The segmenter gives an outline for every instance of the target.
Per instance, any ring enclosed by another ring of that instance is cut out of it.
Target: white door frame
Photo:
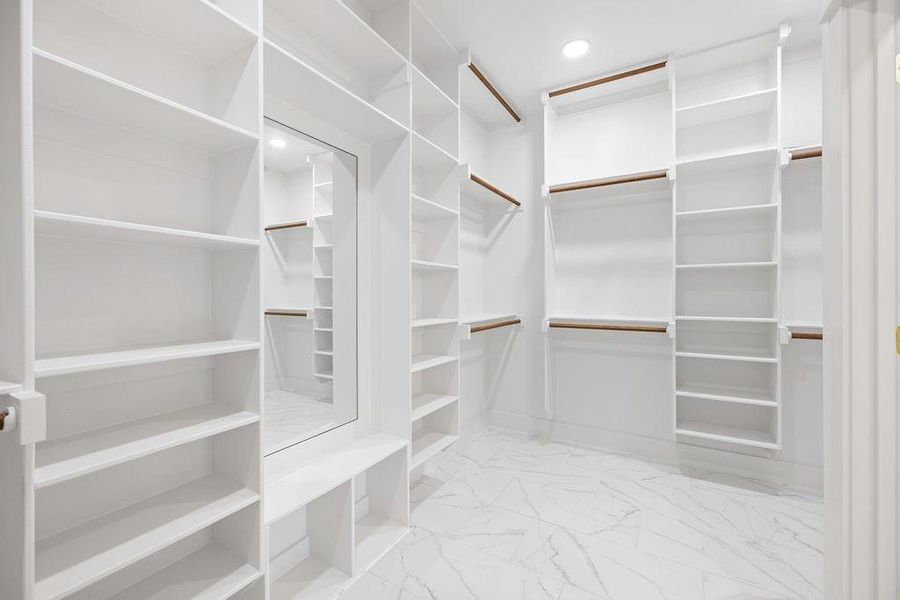
[[[897,599],[898,528],[897,359],[894,334],[897,323],[897,104],[898,86],[894,77],[898,27],[898,0],[832,0],[823,18],[824,86],[824,144],[823,171],[825,246],[825,428],[826,597],[830,600]]]

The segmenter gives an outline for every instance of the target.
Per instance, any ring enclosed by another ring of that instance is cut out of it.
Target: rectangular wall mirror
[[[265,133],[263,211],[266,233],[264,242],[265,366],[264,447],[267,456],[357,419],[357,157],[267,118]]]

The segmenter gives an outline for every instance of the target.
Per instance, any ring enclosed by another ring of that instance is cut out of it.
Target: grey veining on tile
[[[601,450],[544,442],[534,436],[489,429],[466,443],[460,443],[427,465],[411,492],[412,533],[374,567],[372,574],[407,595],[401,599],[478,599],[627,600],[822,599],[824,524],[822,496],[754,479],[683,468]]]

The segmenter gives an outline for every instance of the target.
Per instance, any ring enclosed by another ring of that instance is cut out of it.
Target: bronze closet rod
[[[799,160],[822,157],[823,154],[822,147],[819,147],[802,150],[791,150],[791,160]]]
[[[655,71],[667,67],[667,59],[656,63],[614,74],[571,86],[552,91],[548,94],[550,98],[602,85],[627,78]]]
[[[302,221],[291,222],[279,224],[268,226],[264,230],[268,232],[274,231],[295,228],[300,228],[305,227],[309,224],[306,220]]]
[[[521,203],[513,197],[500,189],[486,180],[470,172],[470,180],[497,195],[516,206],[521,206]]]
[[[620,176],[557,185],[549,187],[549,193],[552,194],[583,190],[587,189],[611,186],[667,178],[668,170],[659,170]]]
[[[474,63],[471,60],[468,67],[471,71],[503,107],[517,123],[521,122],[521,118],[512,107]]]
[[[264,311],[266,316],[273,316],[296,317],[308,317],[308,311],[302,310],[274,309],[268,309]]]
[[[791,332],[791,339],[808,340],[823,340],[823,333],[813,333],[795,332]]]
[[[470,327],[470,333],[476,333],[500,328],[514,325],[521,324],[521,319],[511,319],[493,323],[478,325]]]
[[[550,321],[549,328],[588,330],[619,331],[649,333],[667,333],[667,327],[651,326],[626,325],[595,323],[563,322],[556,322]]]

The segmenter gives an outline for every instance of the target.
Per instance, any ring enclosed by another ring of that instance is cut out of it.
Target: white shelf
[[[222,61],[256,42],[257,34],[209,0],[155,0],[151,3],[131,0],[90,0],[91,5],[112,16],[175,46],[211,65]]]
[[[106,241],[216,249],[255,248],[259,246],[258,240],[146,225],[54,212],[34,210],[35,234],[86,238]]]
[[[743,394],[731,389],[724,389],[708,387],[694,386],[683,386],[676,390],[676,396],[681,397],[738,404],[742,404],[775,408],[779,405],[773,400],[764,398],[752,393]]]
[[[10,382],[4,381],[0,381],[0,396],[16,393],[22,390],[21,384]]]
[[[416,221],[427,221],[454,218],[458,218],[459,214],[457,211],[421,197],[412,193],[412,218]]]
[[[57,600],[77,591],[170,545],[217,522],[258,501],[258,494],[220,476],[209,476],[155,496],[99,518],[38,541],[36,545],[36,577],[35,600]]]
[[[411,67],[412,81],[412,109],[415,116],[431,119],[452,114],[459,110],[457,103],[453,100],[425,74],[414,65]]]
[[[676,435],[743,446],[775,450],[780,448],[770,433],[693,421],[679,421],[675,430]]]
[[[458,166],[458,159],[447,152],[414,130],[412,133],[412,163],[414,167],[427,170],[434,169],[450,169]]]
[[[262,577],[262,573],[244,561],[216,544],[210,544],[154,574],[114,596],[109,600],[159,600],[163,597],[168,600],[224,600],[231,597]]]
[[[771,88],[765,90],[685,107],[676,110],[676,120],[678,128],[697,126],[725,120],[738,118],[759,113],[772,112],[775,108],[777,97],[777,88]]]
[[[43,103],[96,120],[113,124],[148,136],[163,138],[172,142],[211,153],[219,153],[258,142],[258,136],[248,131],[79,65],[34,47],[34,95],[36,103]]]
[[[774,214],[779,206],[776,204],[763,204],[761,205],[751,205],[725,208],[678,212],[676,213],[676,217],[683,218],[702,218],[706,217],[710,218],[723,217],[738,217],[751,216],[755,213],[764,214]]]
[[[36,454],[36,467],[34,475],[35,488],[42,488],[171,448],[209,437],[260,421],[259,415],[222,404],[214,403],[159,415],[134,422],[110,427],[53,441],[38,444]]]
[[[450,446],[458,440],[458,436],[451,434],[439,432],[433,432],[424,430],[414,434],[412,442],[412,456],[410,470],[414,469]]]
[[[412,269],[422,271],[456,271],[459,269],[458,265],[454,265],[423,260],[413,259],[411,262]]]
[[[723,263],[686,264],[682,265],[677,265],[675,269],[682,270],[698,270],[721,269],[766,268],[772,268],[779,264],[775,261],[766,261],[762,262],[745,262]]]
[[[327,357],[333,357],[334,353],[331,351],[318,350],[313,352],[315,353],[313,354]]]
[[[521,318],[516,313],[488,313],[486,314],[476,315],[464,318],[459,321],[463,324],[471,326],[491,323],[496,322]]]
[[[316,332],[329,333],[333,333],[333,328],[314,328],[315,333]]]
[[[34,369],[35,377],[46,377],[149,364],[178,360],[258,350],[261,345],[257,342],[238,340],[215,341],[165,346],[158,346],[101,353],[74,355],[60,357],[39,359],[35,361]]]
[[[351,578],[348,574],[313,556],[309,557],[283,575],[272,581],[270,593],[271,600],[333,600]]]
[[[458,63],[458,54],[455,48],[427,15],[421,9],[416,3],[412,3],[411,10],[412,57],[413,63],[426,71],[436,66],[444,66]]]
[[[270,41],[266,40],[264,44],[264,56],[266,93],[298,108],[323,121],[338,124],[345,131],[371,144],[406,136],[408,128],[345,88]]]
[[[415,373],[444,365],[453,363],[457,361],[457,357],[453,356],[437,355],[424,354],[422,355],[416,355],[412,357],[411,366],[411,372]]]
[[[418,329],[436,327],[455,325],[459,324],[458,319],[442,318],[423,318],[419,319],[416,319],[411,322],[412,329]]]
[[[412,408],[411,421],[415,422],[437,411],[458,401],[458,397],[431,393],[421,393],[413,395],[411,403]]]
[[[717,174],[734,169],[767,166],[776,167],[780,149],[774,146],[768,146],[759,148],[751,148],[729,152],[712,154],[692,157],[677,161],[677,176],[680,177],[685,174],[696,175],[708,175]]]
[[[316,39],[344,61],[362,73],[373,76],[382,75],[399,71],[407,64],[405,58],[341,0],[305,0],[298,2],[287,0],[266,0],[265,6],[278,12],[280,16],[287,19],[293,27]]]
[[[684,315],[675,317],[675,321],[688,321],[711,322],[740,323],[777,323],[777,318],[761,317],[729,317],[707,316],[690,316]]]
[[[313,377],[327,381],[333,381],[334,377],[333,373],[329,372],[316,372]]]
[[[334,489],[407,446],[407,441],[385,434],[372,434],[347,446],[285,472],[274,474],[267,478],[265,493],[265,522],[269,524],[306,505]]]
[[[719,354],[711,353],[683,352],[679,351],[675,353],[675,357],[692,358],[738,362],[747,362],[771,364],[777,364],[777,358],[756,356]]]
[[[370,567],[397,542],[408,533],[409,527],[386,517],[382,515],[370,513],[356,522],[356,561],[359,569],[366,570]]]

